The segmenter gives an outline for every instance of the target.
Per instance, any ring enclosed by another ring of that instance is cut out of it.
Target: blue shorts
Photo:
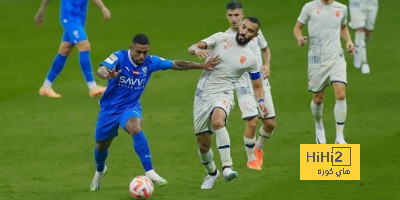
[[[62,23],[62,24],[64,31],[62,39],[62,41],[71,43],[75,45],[77,43],[81,41],[88,40],[88,39],[84,26],[81,22],[69,22],[65,23]]]
[[[120,126],[125,129],[126,122],[132,117],[136,117],[142,119],[142,109],[140,105],[140,103],[138,103],[135,107],[126,109],[122,111],[111,110],[101,109],[99,112],[98,117],[95,134],[95,140],[98,141],[103,141],[110,138],[116,137],[118,134],[118,130],[119,126]]]

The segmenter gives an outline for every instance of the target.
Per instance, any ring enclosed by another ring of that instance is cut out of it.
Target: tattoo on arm
[[[182,70],[195,69],[199,69],[201,68],[201,64],[187,61],[181,60],[176,60],[173,62],[174,64],[172,68],[172,69],[177,70]]]

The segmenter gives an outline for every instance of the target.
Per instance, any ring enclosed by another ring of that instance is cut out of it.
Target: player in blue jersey
[[[96,74],[103,79],[108,79],[108,84],[105,92],[100,101],[100,107],[95,134],[96,146],[94,151],[94,155],[96,164],[96,171],[90,188],[91,192],[99,189],[101,181],[107,171],[105,163],[108,153],[108,149],[114,139],[118,134],[118,129],[120,125],[133,139],[133,147],[140,159],[145,171],[145,175],[153,181],[157,185],[164,185],[168,182],[158,175],[153,169],[150,152],[146,138],[141,128],[142,118],[142,110],[139,99],[145,88],[153,72],[160,70],[175,69],[173,70],[203,69],[212,71],[214,66],[218,65],[220,61],[218,56],[212,57],[206,62],[201,64],[178,60],[172,61],[152,55],[148,55],[150,43],[148,37],[143,34],[139,34],[133,37],[133,42],[129,50],[120,50],[113,53],[105,60],[101,64]]]
[[[95,97],[103,94],[106,88],[96,84],[93,74],[90,56],[90,44],[84,28],[85,24],[88,4],[88,0],[61,0],[60,11],[60,21],[64,31],[61,44],[60,44],[58,53],[54,59],[50,69],[44,82],[39,91],[40,95],[52,98],[60,98],[61,96],[52,89],[52,84],[64,67],[67,58],[75,45],[79,49],[79,62],[86,82],[90,90],[89,95],[91,97]],[[35,16],[34,20],[37,26],[41,26],[44,19],[44,13],[51,0],[43,0],[38,12]],[[107,20],[110,18],[110,12],[101,0],[93,0],[97,7],[102,10],[104,19]]]

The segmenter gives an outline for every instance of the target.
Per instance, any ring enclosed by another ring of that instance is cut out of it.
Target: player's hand
[[[103,15],[104,20],[106,20],[110,19],[111,15],[110,11],[106,8],[104,8],[102,9]]]
[[[201,63],[201,68],[208,71],[214,71],[214,69],[213,68],[221,62],[221,60],[219,56],[217,55],[212,55],[208,61],[202,64]]]
[[[105,74],[104,78],[110,79],[109,80],[114,78],[121,74],[122,70],[116,71],[116,67],[114,67],[111,71],[107,66],[106,69],[108,73],[109,74]]]
[[[305,36],[301,36],[297,38],[297,41],[299,46],[303,46],[307,44],[307,37]]]
[[[259,102],[259,106],[261,110],[263,113],[263,117],[266,117],[269,113],[269,111],[266,106],[264,101],[260,101],[262,102]]]
[[[210,54],[212,54],[210,50],[204,49],[198,49],[194,51],[196,52],[195,53],[200,60],[204,59],[210,56],[212,55]]]
[[[270,75],[270,65],[271,64],[267,63],[266,64],[265,63],[261,69],[261,73],[263,77],[263,79],[267,79]]]
[[[39,12],[35,15],[34,20],[35,24],[39,27],[43,24],[44,18],[44,16],[42,12]]]
[[[350,41],[346,43],[346,48],[347,52],[348,52],[352,55],[354,55],[355,51],[355,49],[354,44]]]

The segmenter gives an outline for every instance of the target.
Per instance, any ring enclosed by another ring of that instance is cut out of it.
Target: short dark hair
[[[134,36],[132,41],[134,44],[149,45],[150,45],[150,42],[148,38],[145,34],[139,33],[141,34],[138,34]]]
[[[255,17],[253,16],[249,16],[244,18],[247,19],[253,23],[257,24],[260,29],[260,23],[258,19]]]
[[[238,1],[235,0],[231,1],[227,4],[226,9],[229,10],[242,9],[242,4]]]

